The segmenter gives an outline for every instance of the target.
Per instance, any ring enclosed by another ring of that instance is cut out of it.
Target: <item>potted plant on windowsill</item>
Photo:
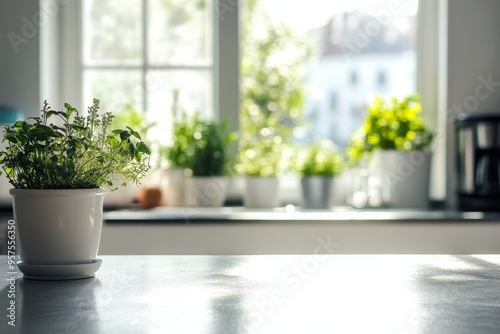
[[[394,97],[388,102],[377,96],[373,103],[368,106],[368,112],[360,129],[354,133],[348,147],[348,152],[351,166],[355,166],[364,160],[368,160],[368,177],[378,179],[374,184],[379,184],[378,194],[381,205],[387,205],[394,208],[423,208],[428,207],[430,170],[432,154],[430,148],[433,138],[432,132],[428,130],[421,115],[421,106],[418,94],[413,94],[400,99]]]
[[[197,115],[190,117],[186,115],[174,124],[174,143],[167,151],[167,155],[170,165],[182,171],[183,187],[185,191],[183,205],[215,207],[222,206],[225,200],[227,186],[229,181],[228,177],[230,169],[229,165],[230,161],[229,150],[230,143],[235,140],[236,134],[227,132],[227,122],[220,123],[212,119],[206,120]]]
[[[227,132],[227,122],[218,123],[216,120],[202,120],[196,115],[192,121],[193,128],[194,132],[189,144],[187,152],[188,158],[188,166],[191,176],[187,179],[190,183],[191,195],[191,205],[198,206],[219,207],[223,205],[226,197],[226,192],[229,181],[228,177],[230,168],[229,146],[231,142],[235,140],[236,134]]]
[[[87,116],[81,116],[77,109],[66,103],[64,111],[54,111],[45,101],[40,117],[17,122],[5,128],[4,140],[7,144],[6,149],[0,153],[0,163],[14,188],[9,191],[13,197],[13,208],[20,245],[21,262],[17,265],[27,278],[50,279],[70,279],[92,277],[102,263],[97,257],[103,217],[103,194],[106,188],[113,190],[113,181],[119,174],[123,185],[130,181],[138,183],[148,170],[150,149],[141,139],[140,134],[130,128],[108,131],[113,115],[99,112],[99,100],[94,99]]]
[[[189,199],[189,195],[186,186],[186,171],[189,167],[189,159],[187,153],[190,143],[194,137],[194,128],[190,123],[185,112],[178,110],[176,106],[174,109],[174,119],[172,130],[172,141],[171,145],[162,147],[161,154],[167,162],[168,166],[166,170],[162,192],[164,196],[162,201],[165,206],[184,206],[188,205]],[[176,96],[174,93],[174,101],[176,101]]]
[[[273,208],[279,206],[280,202],[279,192],[280,186],[280,179],[279,179],[286,167],[284,156],[284,145],[280,145],[275,143],[272,138],[264,138],[253,143],[240,150],[238,163],[236,165],[236,171],[241,175],[245,175],[245,188],[243,196],[243,203],[246,208]]]
[[[278,23],[270,17],[261,1],[248,1],[243,17],[242,36],[244,40],[242,51],[241,82],[242,95],[241,100],[242,109],[240,114],[241,126],[239,147],[240,151],[236,172],[245,177],[246,187],[243,197],[244,206],[254,208],[274,208],[282,202],[279,195],[280,177],[288,167],[287,155],[293,142],[293,130],[300,121],[305,101],[305,88],[304,79],[306,72],[306,64],[312,55],[314,50],[308,39],[296,34],[288,24]]]
[[[342,155],[336,150],[331,142],[325,141],[318,141],[298,152],[297,158],[294,168],[301,178],[301,186],[303,198],[303,206],[307,209],[328,209],[331,204],[332,198],[332,186],[334,176],[339,174],[343,169],[344,163]]]

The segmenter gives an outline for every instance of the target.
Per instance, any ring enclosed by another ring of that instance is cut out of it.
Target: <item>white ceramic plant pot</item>
[[[274,208],[278,206],[280,202],[279,195],[279,179],[276,177],[256,177],[246,176],[246,187],[243,200],[244,202],[244,206],[248,208]]]
[[[378,150],[374,152],[373,159],[370,168],[370,177],[379,177],[381,189],[380,194],[383,203],[392,208],[428,208],[429,204],[429,187],[432,152],[423,151],[403,152],[395,150]]]
[[[162,204],[168,206],[184,206],[188,204],[187,202],[190,197],[190,191],[189,187],[186,187],[186,177],[183,169],[177,168],[172,169],[168,169],[164,171],[161,181],[162,199]]]
[[[229,180],[227,177],[220,176],[206,177],[195,176],[187,179],[188,187],[191,187],[189,203],[191,206],[206,207],[222,207],[226,198],[226,191],[228,186]]]
[[[103,199],[104,189],[57,189],[37,190],[11,189],[10,193],[13,197],[14,218],[17,228],[21,259],[24,265],[44,266],[49,265],[76,265],[89,263],[96,261],[100,240],[103,216]]]

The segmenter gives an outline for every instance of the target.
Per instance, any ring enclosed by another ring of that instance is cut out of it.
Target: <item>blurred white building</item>
[[[305,139],[324,138],[332,140],[341,148],[345,146],[351,135],[360,125],[366,112],[366,105],[375,94],[402,96],[415,92],[416,86],[416,67],[417,63],[416,46],[416,16],[398,17],[398,21],[385,25],[377,21],[376,17],[364,15],[358,12],[350,12],[332,17],[327,24],[313,31],[313,36],[317,39],[319,47],[317,63],[309,68],[305,115],[310,123],[307,129]]]

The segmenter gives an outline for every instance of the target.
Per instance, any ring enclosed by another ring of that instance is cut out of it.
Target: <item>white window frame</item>
[[[178,69],[186,68],[191,69],[212,69],[213,99],[214,117],[221,119],[229,119],[229,130],[238,131],[239,124],[239,48],[235,47],[239,42],[240,31],[239,26],[239,0],[213,0],[212,8],[214,17],[213,59],[212,65],[206,66],[154,66],[155,69],[159,68]],[[82,22],[81,18],[82,0],[73,0],[60,5],[57,23],[57,36],[59,52],[53,52],[54,59],[61,57],[57,60],[59,67],[58,80],[54,80],[55,89],[51,100],[56,101],[58,106],[63,102],[60,97],[76,106],[83,106],[82,96],[83,92],[83,73],[85,69],[100,68],[115,68],[107,66],[84,66],[82,52],[83,41],[82,36]],[[137,68],[145,73],[148,68],[143,66]],[[143,1],[143,6],[147,6],[147,0]],[[143,107],[147,104],[145,95]],[[127,66],[117,66],[121,68]],[[143,85],[145,80],[143,75]]]
[[[420,0],[419,9],[419,39],[417,55],[418,62],[417,69],[417,89],[421,94],[423,115],[427,123],[435,133],[432,167],[430,190],[430,199],[437,201],[448,201],[448,205],[453,205],[448,200],[455,197],[450,195],[454,193],[452,188],[454,173],[446,173],[447,149],[452,136],[447,136],[448,127],[446,123],[447,101],[447,26],[448,0]]]

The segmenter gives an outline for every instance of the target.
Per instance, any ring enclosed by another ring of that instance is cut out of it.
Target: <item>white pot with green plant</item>
[[[197,115],[192,119],[193,135],[190,139],[186,153],[188,156],[188,167],[191,177],[187,179],[189,188],[191,189],[190,194],[189,204],[193,206],[215,207],[219,207],[224,204],[226,197],[226,191],[229,181],[229,161],[230,163],[229,149],[230,143],[234,140],[236,135],[227,131],[227,122],[220,123],[214,120],[203,120]]]
[[[176,173],[175,178],[171,177],[169,184],[171,192],[179,191],[176,196],[180,205],[189,206],[198,206],[217,207],[222,206],[225,200],[228,183],[230,157],[229,152],[230,143],[235,140],[236,134],[227,132],[227,122],[218,122],[212,119],[205,120],[198,115],[190,116],[183,114],[180,119],[175,122],[173,134],[175,139],[172,146],[167,149],[166,156],[172,169],[171,173]]]
[[[254,142],[253,145],[240,152],[239,159],[236,169],[241,175],[245,175],[245,187],[243,195],[243,203],[246,208],[274,208],[280,205],[280,198],[279,194],[280,188],[280,177],[285,167],[284,163],[283,154],[284,147],[268,141]]]
[[[348,148],[348,152],[352,165],[356,165],[364,159],[368,160],[368,171],[365,188],[368,203],[372,202],[379,206],[387,206],[393,208],[427,208],[429,204],[429,187],[432,153],[430,149],[433,138],[432,132],[428,130],[421,115],[421,104],[418,94],[413,94],[400,99],[394,97],[388,102],[378,96],[373,103],[368,106],[368,113],[361,127],[353,136]]]
[[[287,168],[288,161],[286,154],[293,141],[293,130],[300,120],[305,98],[304,78],[306,71],[306,64],[313,52],[313,48],[307,39],[294,32],[288,24],[278,23],[270,17],[261,1],[248,1],[243,17],[242,36],[243,40],[241,76],[242,90],[242,101],[239,158],[236,170],[240,175],[244,175],[246,185],[243,196],[244,206],[252,208],[273,208],[281,204],[280,191],[280,177]]]
[[[343,169],[344,163],[342,155],[336,150],[331,142],[325,141],[318,141],[304,149],[299,150],[294,168],[301,178],[301,184],[303,203],[304,209],[328,209],[332,203],[332,196],[334,176],[338,175]]]
[[[172,133],[172,144],[162,149],[162,154],[168,163],[168,167],[165,171],[162,187],[163,198],[162,201],[165,206],[188,206],[190,195],[186,186],[186,178],[190,174],[186,171],[189,165],[189,159],[187,153],[189,146],[194,137],[194,129],[185,114],[173,115],[177,118],[173,124]]]
[[[122,185],[130,181],[138,183],[148,170],[150,149],[141,139],[140,134],[130,128],[110,130],[113,114],[99,112],[99,102],[95,98],[85,117],[69,104],[65,103],[65,111],[55,111],[45,102],[40,117],[19,121],[5,129],[4,139],[7,143],[6,149],[0,153],[0,163],[14,188],[10,190],[12,196],[15,224],[18,235],[21,261],[18,265],[26,278],[45,279],[72,279],[90,277],[99,269],[101,262],[97,257],[103,219],[103,196],[105,188],[112,189],[114,178],[118,175],[122,175]]]

